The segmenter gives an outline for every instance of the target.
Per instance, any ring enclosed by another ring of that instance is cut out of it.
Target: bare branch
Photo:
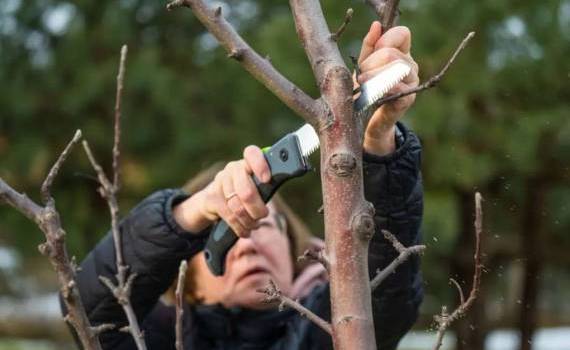
[[[369,109],[373,111],[385,104],[393,101],[405,96],[420,92],[427,89],[431,88],[437,85],[442,79],[459,54],[466,46],[468,42],[472,39],[476,32],[470,32],[463,40],[457,48],[451,57],[439,73],[429,79],[425,82],[412,89],[391,95],[386,96],[376,101],[374,106]]]
[[[101,325],[93,327],[91,327],[91,331],[96,335],[98,335],[104,332],[114,329],[116,327],[112,324],[101,324]]]
[[[464,301],[464,297],[460,287],[456,284],[460,291],[460,298],[463,302],[450,314],[448,314],[446,306],[442,307],[442,313],[433,317],[438,326],[437,339],[433,349],[438,350],[442,345],[444,333],[455,320],[464,316],[477,298],[480,287],[483,266],[481,262],[481,252],[480,248],[481,244],[482,226],[482,220],[483,216],[481,204],[483,199],[480,193],[476,191],[475,196],[475,211],[476,216],[474,224],[475,230],[475,240],[474,267],[474,272],[472,286],[468,299]]]
[[[176,340],[175,344],[176,350],[184,350],[183,341],[183,316],[184,310],[183,306],[184,300],[184,288],[186,276],[187,268],[187,263],[185,259],[180,263],[177,285],[175,292],[176,302],[176,322],[175,326]]]
[[[39,219],[43,208],[38,205],[30,199],[25,194],[21,194],[16,191],[0,178],[0,199],[1,199],[19,211],[28,218],[39,224]]]
[[[116,286],[109,278],[102,276],[98,278],[107,286],[122,307],[127,317],[129,323],[128,330],[133,337],[137,347],[140,350],[146,350],[146,345],[144,341],[144,335],[141,331],[135,314],[130,301],[130,296],[133,283],[136,277],[135,273],[129,274],[129,267],[125,264],[122,248],[121,237],[118,218],[119,214],[118,204],[116,196],[119,186],[119,154],[120,132],[120,104],[123,86],[127,49],[126,45],[122,45],[119,72],[117,78],[117,88],[114,121],[113,172],[113,184],[105,174],[102,168],[96,160],[88,144],[85,140],[82,143],[88,158],[97,175],[100,185],[99,191],[101,195],[107,202],[111,217],[111,229],[114,241],[117,273],[115,276],[117,280]]]
[[[416,254],[421,254],[426,249],[425,245],[417,245],[409,247],[404,247],[393,234],[386,230],[381,230],[385,238],[390,241],[394,248],[400,253],[387,267],[380,271],[378,271],[376,276],[372,279],[370,283],[372,292],[391,274],[394,273],[398,266],[405,262],[411,255]]]
[[[263,293],[267,296],[264,301],[268,303],[279,302],[279,308],[281,309],[285,306],[290,307],[299,312],[302,316],[306,317],[326,332],[332,336],[332,328],[330,324],[299,303],[283,295],[273,280],[269,280],[269,284],[266,288],[262,290],[258,290],[258,292]]]
[[[353,10],[354,9],[350,8],[346,11],[345,17],[343,22],[339,28],[335,33],[331,34],[331,39],[335,41],[339,41],[340,37],[345,30],[347,26],[350,22],[352,18],[353,14]]]
[[[120,152],[119,147],[121,130],[120,126],[121,112],[121,99],[123,88],[125,69],[125,63],[128,50],[127,45],[123,45],[121,49],[121,54],[117,78],[116,91],[115,111],[114,126],[114,134],[113,157],[113,186],[115,192],[119,190],[119,174],[120,170],[119,168]]]
[[[26,196],[17,192],[0,179],[0,198],[35,222],[45,235],[46,241],[39,246],[39,251],[48,258],[57,275],[60,290],[67,313],[64,318],[74,329],[84,349],[101,349],[96,333],[92,329],[84,309],[75,280],[75,270],[73,262],[69,259],[65,245],[65,232],[62,227],[59,215],[55,207],[55,201],[50,197],[49,189],[63,163],[74,145],[82,135],[78,130],[71,141],[60,155],[44,181],[41,190],[41,196],[46,203],[46,207],[41,207]]]
[[[378,17],[382,26],[384,32],[389,29],[393,27],[396,23],[398,19],[399,13],[399,0],[366,0],[366,3],[371,7]]]
[[[290,108],[314,126],[319,126],[319,118],[323,113],[323,102],[310,97],[276,70],[267,59],[263,58],[252,49],[223,17],[221,13],[221,8],[212,8],[203,0],[177,0],[167,4],[167,10],[179,7],[190,7],[195,15],[202,23],[216,38],[228,53],[230,57],[235,59],[251,74]]]
[[[450,279],[450,283],[454,284],[458,291],[458,292],[460,299],[460,304],[464,304],[465,302],[464,294],[462,289],[458,282],[455,279],[451,278]]]
[[[290,5],[294,16],[297,33],[310,61],[312,69],[318,85],[322,92],[330,78],[329,74],[340,69],[345,69],[350,79],[350,85],[352,88],[352,80],[336,43],[331,37],[321,6],[318,0],[291,0]]]
[[[325,268],[328,272],[330,268],[330,263],[328,257],[324,248],[322,249],[308,249],[304,251],[303,255],[300,256],[296,259],[299,261],[308,260],[312,260],[320,262]]]
[[[74,136],[62,152],[59,157],[50,170],[48,174],[41,187],[41,194],[43,203],[47,204],[51,197],[50,192],[50,188],[62,165],[65,161],[72,149],[81,137],[81,130],[77,130]]]

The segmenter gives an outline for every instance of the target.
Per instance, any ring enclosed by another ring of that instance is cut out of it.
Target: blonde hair
[[[301,256],[305,250],[309,249],[312,235],[308,227],[303,221],[277,192],[271,200],[276,210],[277,214],[285,220],[286,233],[289,239],[290,245],[290,253],[293,264],[295,277],[306,267],[308,262],[305,260],[298,261],[297,257]],[[217,173],[223,169],[225,162],[218,162],[201,171],[187,182],[182,188],[186,193],[193,194],[205,188],[214,178]],[[188,303],[193,304],[201,302],[194,296],[195,286],[194,272],[191,264],[189,264],[186,276],[185,287],[185,298]],[[174,292],[177,284],[175,280],[164,296],[170,302],[174,302]]]

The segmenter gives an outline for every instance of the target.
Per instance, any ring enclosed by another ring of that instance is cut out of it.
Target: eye
[[[262,227],[267,227],[271,228],[276,226],[275,225],[273,222],[269,221],[261,221],[260,223],[259,221],[259,226]]]

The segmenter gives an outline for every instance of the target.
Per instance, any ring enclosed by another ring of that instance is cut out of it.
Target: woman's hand
[[[181,227],[190,232],[198,232],[220,219],[224,220],[239,237],[248,237],[251,230],[256,229],[258,221],[268,215],[268,208],[261,198],[251,176],[254,175],[263,183],[269,182],[271,178],[270,169],[260,148],[253,146],[249,146],[244,149],[243,159],[228,163],[224,169],[218,173],[213,181],[205,188],[174,208],[174,218]]]
[[[364,39],[358,62],[361,72],[355,85],[358,86],[372,77],[387,64],[398,59],[406,61],[412,68],[411,73],[391,90],[390,94],[406,91],[417,86],[419,82],[418,71],[418,66],[410,54],[411,44],[411,33],[407,27],[400,26],[392,28],[382,35],[382,28],[379,22],[374,21]],[[363,146],[366,152],[378,155],[384,155],[395,151],[395,124],[413,103],[415,99],[414,93],[384,105],[374,112],[366,129]]]

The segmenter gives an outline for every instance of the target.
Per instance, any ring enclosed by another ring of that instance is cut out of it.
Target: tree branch
[[[412,254],[421,254],[425,250],[426,246],[424,245],[417,245],[405,248],[397,239],[393,234],[386,230],[381,230],[385,238],[392,243],[393,247],[400,253],[387,267],[380,271],[377,271],[377,275],[370,281],[371,287],[372,292],[391,274],[395,272],[396,268],[406,261]]]
[[[320,117],[323,113],[323,102],[312,98],[278,72],[267,59],[263,58],[252,49],[223,17],[221,11],[221,7],[212,8],[203,0],[177,0],[166,5],[169,10],[179,7],[189,7],[200,21],[224,48],[228,52],[228,56],[236,60],[253,76],[280,99],[284,103],[296,113],[303,117],[306,121],[314,126],[318,126]]]
[[[268,303],[279,302],[280,311],[284,306],[288,306],[299,312],[302,316],[306,317],[326,332],[332,336],[332,328],[330,324],[299,303],[283,295],[282,293],[276,285],[273,280],[269,280],[269,284],[266,288],[262,290],[257,291],[266,295],[265,302]]]
[[[378,17],[382,26],[383,32],[387,31],[395,25],[398,19],[399,15],[399,4],[400,0],[366,0],[366,3],[371,7]]]
[[[184,288],[187,269],[187,263],[185,259],[180,263],[177,285],[175,292],[176,304],[176,322],[175,326],[176,340],[175,345],[177,350],[184,350],[183,341],[183,324],[184,302]]]
[[[459,291],[461,303],[450,315],[447,311],[447,308],[443,305],[441,314],[433,317],[438,326],[437,339],[433,349],[438,350],[442,346],[444,333],[455,320],[465,315],[476,299],[479,292],[483,267],[481,260],[481,249],[482,219],[483,215],[482,210],[481,203],[483,199],[480,193],[476,191],[475,196],[475,206],[476,216],[474,224],[475,230],[475,237],[474,272],[471,290],[468,299],[464,301],[463,293],[459,285],[455,282]]]
[[[322,93],[331,77],[329,75],[333,70],[345,69],[347,74],[352,82],[350,75],[338,48],[330,33],[320,4],[318,0],[290,0],[290,4],[295,22],[297,34],[305,50],[310,62],[318,86]]]
[[[41,187],[41,196],[45,203],[45,207],[41,207],[26,196],[17,192],[0,178],[0,198],[35,222],[45,235],[46,241],[39,246],[40,252],[48,258],[57,275],[60,291],[67,313],[64,318],[74,329],[84,349],[101,349],[97,336],[97,332],[92,328],[85,312],[75,280],[75,269],[71,260],[69,259],[65,245],[65,232],[62,227],[59,214],[56,209],[55,202],[50,193],[50,187],[63,163],[81,136],[79,129],[52,167]]]
[[[115,276],[118,284],[114,284],[109,278],[102,276],[99,277],[102,283],[106,285],[115,297],[125,313],[129,323],[127,330],[132,335],[138,349],[141,350],[146,350],[146,345],[135,314],[130,301],[130,297],[133,283],[136,276],[135,272],[129,275],[129,268],[126,264],[123,256],[121,238],[118,221],[119,211],[116,196],[119,186],[118,180],[119,160],[120,116],[121,116],[120,105],[121,96],[123,85],[127,48],[125,44],[122,48],[117,79],[117,91],[115,108],[114,123],[113,171],[113,184],[108,178],[94,156],[87,141],[82,142],[86,154],[92,166],[96,172],[98,180],[100,184],[99,193],[107,202],[111,217],[111,229],[113,237],[115,250],[117,273]]]
[[[414,88],[398,93],[391,95],[386,96],[382,98],[375,102],[374,106],[370,107],[370,110],[373,111],[385,104],[393,101],[405,96],[420,92],[427,89],[431,88],[437,85],[442,79],[459,54],[466,46],[468,42],[472,39],[476,32],[470,32],[463,40],[454,52],[452,56],[444,66],[440,72],[423,83]]]
[[[317,261],[323,265],[327,271],[328,272],[330,268],[330,263],[328,257],[324,248],[320,249],[316,249],[313,248],[305,250],[303,254],[297,258],[298,261],[311,260]]]
[[[335,33],[331,34],[331,39],[335,41],[339,41],[340,37],[345,30],[347,26],[350,22],[352,18],[353,14],[353,10],[354,9],[350,8],[346,11],[345,17],[343,22],[339,28]]]
[[[117,77],[116,92],[115,111],[114,126],[114,134],[113,157],[113,186],[115,191],[119,191],[119,177],[120,171],[119,167],[120,155],[120,150],[119,150],[121,130],[120,129],[121,107],[121,99],[123,88],[125,69],[125,63],[128,50],[127,45],[123,45],[121,49],[121,53],[118,73]]]
[[[41,187],[41,194],[43,203],[47,204],[51,197],[50,190],[51,186],[61,167],[64,162],[74,146],[78,142],[82,135],[81,131],[77,130],[73,138],[68,144],[57,160],[52,167],[49,172]]]

